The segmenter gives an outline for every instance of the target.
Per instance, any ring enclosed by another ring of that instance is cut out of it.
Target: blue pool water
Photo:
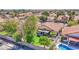
[[[73,49],[65,45],[61,44],[58,46],[59,50],[73,50]]]

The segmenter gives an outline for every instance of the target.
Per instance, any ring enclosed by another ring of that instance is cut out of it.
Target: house
[[[79,21],[79,15],[78,15],[74,17],[74,21],[75,20]]]
[[[31,16],[34,14],[32,12],[28,12],[26,13],[22,13],[18,14],[18,18],[24,20],[22,19],[26,19],[26,17]]]
[[[62,35],[72,34],[79,33],[79,25],[75,25],[75,26],[68,27],[64,27],[62,30]]]
[[[26,13],[21,13],[17,16],[30,16],[34,14],[32,12],[28,12]]]
[[[75,38],[73,39],[78,38],[79,38],[79,25],[74,25],[76,26],[67,27],[63,28],[62,31],[62,35],[64,35],[66,37],[68,38],[66,39]]]
[[[35,16],[40,17],[42,16],[42,12],[38,12],[40,13],[34,13]]]
[[[43,23],[39,23],[39,27],[38,25],[39,30],[42,30],[42,32],[48,33],[48,34],[53,31],[57,33],[59,33],[64,26],[64,24],[63,23],[59,23],[49,22],[45,22]]]
[[[42,29],[46,29],[50,31],[54,31],[59,32],[64,26],[64,24],[63,23],[59,23],[49,22],[45,22],[44,24],[43,22],[39,28]]]
[[[59,15],[57,19],[57,21],[64,23],[66,23],[69,19],[70,18],[66,15]]]
[[[48,16],[47,21],[50,22],[54,21],[55,17],[53,16]]]
[[[54,13],[50,13],[48,17],[47,21],[52,22],[50,21],[54,21],[57,15]]]
[[[7,19],[2,18],[2,16],[0,16],[0,23],[6,22]]]
[[[67,45],[70,45],[76,48],[76,47],[79,48],[79,25],[74,25],[76,26],[67,27],[63,28],[62,31],[62,35],[65,35],[63,36],[67,38],[62,41],[67,40]]]
[[[77,38],[69,37],[69,39],[70,41],[79,42],[79,38]]]

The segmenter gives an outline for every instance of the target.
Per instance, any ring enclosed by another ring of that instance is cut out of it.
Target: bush
[[[52,42],[52,44],[49,49],[50,50],[55,50],[56,48],[56,43],[54,42]]]
[[[54,32],[50,32],[51,37],[52,36],[56,36],[57,34],[57,33],[53,31]]]
[[[19,33],[15,32],[12,36],[15,40],[16,38],[16,42],[20,41],[21,37]]]
[[[64,36],[61,36],[61,43],[64,39]]]
[[[37,36],[34,36],[33,43],[32,41],[33,45],[38,46],[40,46],[39,39],[41,39]]]
[[[68,26],[71,26],[79,24],[78,23],[78,21],[74,20],[70,20],[67,22]]]
[[[45,46],[49,46],[51,44],[51,40],[46,36],[41,36],[39,42],[42,46],[43,44],[45,49]]]
[[[17,22],[14,20],[10,20],[6,22],[3,26],[4,30],[7,32],[12,33],[16,32],[17,28]]]

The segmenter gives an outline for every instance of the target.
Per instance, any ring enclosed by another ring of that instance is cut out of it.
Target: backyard
[[[75,26],[77,26],[79,24],[79,20],[75,18],[76,14],[74,11],[68,11],[68,13],[66,16],[65,13],[66,12],[61,11],[63,12],[59,11],[55,12],[55,13],[51,11],[52,12],[48,11],[44,11],[40,12],[42,11],[38,12],[41,13],[41,16],[38,15],[38,17],[33,11],[29,12],[24,11],[22,15],[21,13],[18,12],[20,11],[16,10],[15,11],[11,11],[10,15],[9,13],[8,13],[10,16],[9,19],[4,16],[6,19],[5,19],[1,17],[0,22],[0,36],[9,37],[13,39],[11,40],[15,40],[15,43],[19,43],[20,42],[26,44],[24,45],[30,44],[36,47],[40,47],[44,48],[48,50],[57,50],[56,45],[64,41],[66,36],[66,34],[62,34],[62,31],[65,31],[64,28],[65,30],[65,27],[69,28]],[[24,17],[24,19],[19,19],[19,17],[20,17]],[[20,14],[21,15],[20,16],[18,15]],[[68,17],[67,15],[68,15],[70,16]],[[68,31],[67,28],[66,30]],[[6,15],[5,13],[4,15]],[[49,20],[51,21],[48,21]],[[65,25],[66,23],[66,26]],[[67,38],[66,39],[67,41]]]

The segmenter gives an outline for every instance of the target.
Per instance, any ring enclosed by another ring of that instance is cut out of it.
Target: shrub
[[[39,42],[42,46],[43,44],[45,49],[45,46],[49,46],[51,44],[51,40],[46,36],[41,36]]]
[[[17,24],[19,24],[14,20],[8,20],[3,26],[4,30],[7,32],[12,33],[16,32],[17,28]]]
[[[16,38],[16,42],[20,41],[21,37],[19,33],[15,32],[12,36],[15,40]]]
[[[61,43],[64,39],[64,36],[61,36]]]
[[[1,35],[8,35],[9,33],[5,31],[1,31],[3,32],[0,32]]]
[[[32,41],[33,45],[38,46],[40,45],[39,40],[40,38],[38,36],[34,36],[33,43]]]
[[[74,20],[70,20],[67,22],[68,26],[71,26],[79,24],[78,23],[78,21]]]
[[[50,50],[55,50],[56,48],[56,44],[53,40],[52,42],[52,44],[49,49]]]
[[[52,36],[56,36],[57,34],[57,33],[53,31],[54,32],[50,32],[51,37]]]

